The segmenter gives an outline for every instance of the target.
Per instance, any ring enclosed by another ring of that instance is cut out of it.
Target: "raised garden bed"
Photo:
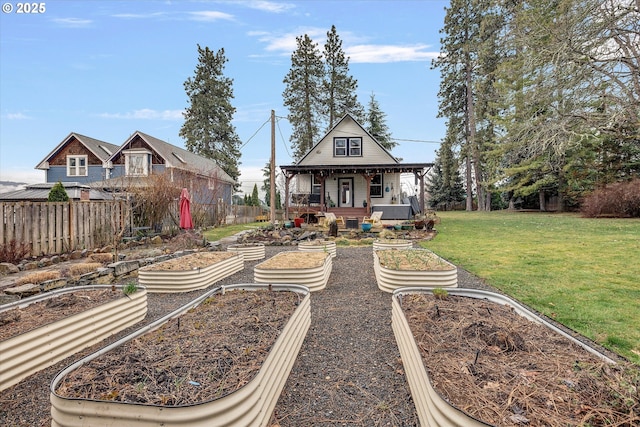
[[[244,243],[240,244],[236,244],[228,246],[227,251],[241,253],[244,255],[244,260],[247,261],[259,260],[265,258],[265,245],[262,243]]]
[[[298,250],[306,252],[328,252],[334,259],[337,255],[336,243],[334,241],[324,240],[311,240],[298,243]]]
[[[637,391],[640,383],[640,371],[630,364],[619,364],[541,318],[511,299],[492,292],[463,289],[429,289],[403,288],[394,292],[392,300],[392,325],[421,425],[438,426],[519,426],[612,425],[627,426],[638,425],[640,414]]]
[[[147,294],[145,289],[140,288],[125,296],[122,286],[94,285],[60,289],[20,300],[0,307],[0,320],[2,324],[2,339],[0,343],[0,391],[17,383],[26,377],[106,338],[144,319],[147,312]]]
[[[457,287],[457,267],[427,249],[384,249],[374,251],[374,270],[379,289],[388,292],[392,292],[396,289],[403,287]]]
[[[147,266],[140,269],[138,273],[139,283],[147,288],[148,292],[157,293],[186,292],[207,288],[222,279],[243,269],[245,264],[243,254],[231,252],[198,252]]]
[[[310,301],[308,289],[301,286],[238,284],[213,289],[190,303],[98,352],[76,362],[56,376],[51,385],[52,425],[121,425],[130,427],[156,425],[221,426],[263,426],[267,424],[310,325]]]
[[[373,250],[398,249],[409,249],[413,247],[413,243],[411,240],[401,239],[376,239],[373,243]]]
[[[259,264],[254,267],[254,280],[258,283],[284,283],[297,284],[305,286],[312,292],[324,289],[326,287],[332,268],[332,258],[329,253],[321,252],[311,252],[289,251],[287,252],[282,252]]]

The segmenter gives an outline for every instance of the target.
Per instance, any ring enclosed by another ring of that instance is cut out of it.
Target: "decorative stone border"
[[[421,425],[440,427],[455,427],[459,426],[478,427],[489,425],[468,415],[463,411],[455,407],[442,398],[434,388],[425,368],[421,355],[401,306],[402,295],[413,293],[432,293],[434,288],[401,288],[394,291],[392,297],[392,326],[403,364],[406,376],[416,408]],[[496,303],[510,306],[519,314],[532,321],[545,325],[555,332],[569,339],[589,352],[601,358],[607,363],[616,363],[607,357],[536,315],[528,309],[511,299],[496,293],[478,290],[457,288],[446,290],[451,295],[462,296],[480,299],[485,299]]]
[[[298,243],[298,248],[300,251],[315,252],[326,252],[330,253],[332,258],[335,258],[337,255],[336,243],[334,241],[324,240],[315,240],[311,241],[306,241]]]
[[[200,289],[204,289],[210,286],[216,282],[241,270],[244,268],[244,255],[238,252],[228,259],[212,264],[203,268],[199,268],[188,270],[163,270],[156,265],[149,266],[138,271],[138,278],[139,284],[145,287],[149,293],[170,293],[187,292]],[[157,266],[160,269],[152,269]]]
[[[266,266],[266,262],[259,264],[254,267],[254,280],[258,283],[292,283],[305,286],[312,292],[321,290],[326,287],[332,268],[332,258],[329,253],[325,253],[324,261],[320,266],[308,268],[294,268],[302,255],[299,251],[290,251],[288,252],[282,252],[269,259],[269,261],[275,261],[282,266],[287,266],[287,268],[270,268]]]
[[[442,258],[438,257],[445,264],[451,266],[451,270],[432,270],[428,271],[408,270],[398,270],[385,267],[380,265],[378,254],[374,250],[374,271],[379,289],[390,293],[399,288],[406,287],[444,287],[449,288],[458,286],[457,281],[457,267]],[[425,249],[404,249],[402,250],[421,251],[428,251]]]
[[[165,407],[161,406],[63,397],[56,394],[55,389],[65,375],[87,362],[114,348],[157,328],[171,319],[184,313],[216,293],[237,289],[254,290],[267,288],[269,285],[237,284],[213,289],[179,309],[103,349],[72,364],[57,375],[52,382],[50,391],[52,426],[89,425],[125,425],[129,427],[157,425],[212,426],[266,426],[269,420],[308,330],[311,319],[309,290],[303,286],[293,285],[272,285],[271,289],[277,291],[291,291],[299,293],[303,296],[300,304],[288,321],[256,376],[248,383],[236,391],[219,399],[187,406],[177,406]]]
[[[413,242],[409,240],[403,239],[376,239],[373,243],[373,250],[398,249],[409,249],[413,247]]]
[[[243,253],[245,261],[250,261],[264,259],[265,257],[265,245],[262,243],[245,243],[241,244],[236,244],[228,246],[227,251],[234,252]]]
[[[144,319],[147,312],[147,291],[141,287],[134,293],[93,308],[0,342],[0,391],[16,384],[26,377],[90,346]],[[10,310],[78,291],[112,289],[111,285],[95,285],[61,289],[23,299],[0,307],[0,312]],[[116,288],[122,291],[122,285]]]

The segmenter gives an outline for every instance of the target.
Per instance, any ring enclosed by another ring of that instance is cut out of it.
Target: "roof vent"
[[[172,152],[173,156],[175,156],[181,163],[186,164],[186,161],[177,154],[178,153]]]

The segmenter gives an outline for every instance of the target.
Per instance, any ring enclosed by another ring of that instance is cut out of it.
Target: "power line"
[[[412,142],[421,143],[426,143],[441,144],[441,141],[425,140],[407,139],[391,138],[392,141]]]

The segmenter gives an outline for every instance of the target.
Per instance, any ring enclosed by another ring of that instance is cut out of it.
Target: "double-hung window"
[[[334,138],[334,157],[362,157],[362,138],[358,137],[348,138],[339,138]]]
[[[67,176],[88,176],[87,163],[88,159],[87,155],[75,155],[71,156],[67,156]]]
[[[125,156],[125,172],[127,176],[147,176],[149,173],[149,155],[150,153],[146,150],[129,150],[124,152]]]
[[[373,177],[370,184],[370,196],[372,197],[379,198],[383,196],[383,185],[382,174],[377,174],[373,176]]]

